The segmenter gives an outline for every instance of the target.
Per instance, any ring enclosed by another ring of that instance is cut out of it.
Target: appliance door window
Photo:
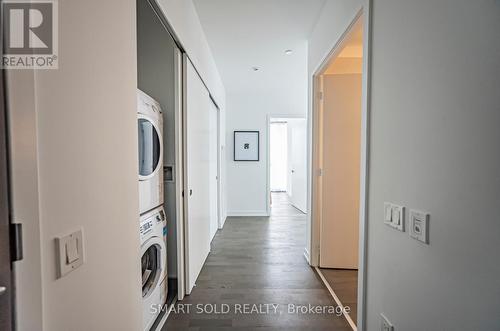
[[[143,298],[148,297],[155,288],[159,280],[160,270],[160,248],[156,245],[151,245],[142,256],[141,260],[142,280],[142,294]]]
[[[151,175],[155,172],[159,165],[161,149],[160,144],[160,139],[157,131],[154,125],[149,120],[142,118],[138,118],[138,134],[139,156],[139,175],[142,177],[147,177]]]

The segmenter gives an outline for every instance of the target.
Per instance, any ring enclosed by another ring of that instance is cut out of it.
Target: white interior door
[[[289,143],[289,155],[291,158],[291,165],[290,174],[291,182],[289,195],[292,205],[303,212],[307,212],[307,179],[306,170],[307,155],[306,143],[307,139],[306,130],[306,119],[293,119],[288,121],[288,128],[290,136]]]
[[[186,293],[190,294],[193,287],[210,250],[210,149],[210,102],[209,93],[189,60],[184,55],[185,75],[185,112],[184,123],[185,145],[185,186],[184,193],[186,205]]]
[[[348,74],[344,75],[325,75],[323,82],[324,86],[323,123],[323,142],[322,209],[320,235],[320,266],[327,268],[339,268],[356,269],[358,265],[359,211],[361,115],[361,74]]]
[[[216,233],[218,228],[218,157],[218,110],[212,101],[210,101],[209,118],[209,131],[210,138],[209,143],[210,153],[209,157],[210,185],[210,240],[212,240]]]
[[[270,187],[272,192],[283,192],[287,191],[288,184],[287,183],[288,164],[287,131],[287,122],[271,122],[270,127]]]

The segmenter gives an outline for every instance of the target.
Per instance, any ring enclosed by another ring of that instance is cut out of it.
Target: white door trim
[[[361,159],[360,182],[359,243],[358,297],[358,313],[357,326],[358,330],[364,330],[366,318],[366,266],[368,221],[367,216],[369,163],[369,117],[370,84],[371,36],[371,6],[372,0],[365,0],[335,45],[314,73],[312,94],[313,111],[310,128],[312,140],[311,149],[311,165],[309,176],[312,184],[310,192],[311,206],[311,224],[310,266],[318,267],[319,261],[319,234],[321,215],[316,204],[316,192],[319,183],[318,176],[318,162],[317,157],[318,151],[316,147],[318,139],[318,115],[322,102],[321,98],[322,84],[321,76],[328,66],[330,62],[341,50],[347,36],[355,24],[361,19],[363,23],[363,63],[362,86],[361,133]]]
[[[184,182],[184,165],[183,161],[184,156],[183,121],[183,64],[182,53],[179,48],[175,47],[174,51],[175,95],[175,113],[174,117],[175,121],[175,162],[176,166],[174,167],[175,175],[176,205],[177,254],[178,292],[177,296],[178,300],[183,300],[185,293],[185,274],[184,227],[184,200],[183,196]]]
[[[266,137],[266,196],[266,216],[271,216],[271,208],[270,203],[271,199],[270,176],[270,130],[271,120],[275,118],[278,119],[304,119],[308,120],[304,115],[290,114],[267,114]]]

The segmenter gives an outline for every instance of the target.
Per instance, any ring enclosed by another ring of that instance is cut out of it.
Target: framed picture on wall
[[[234,131],[234,161],[259,161],[259,131]]]

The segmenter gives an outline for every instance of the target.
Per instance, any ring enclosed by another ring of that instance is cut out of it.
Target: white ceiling
[[[292,93],[297,86],[304,87],[304,82],[295,85],[295,81],[306,79],[307,53],[307,40],[316,22],[326,0],[194,0],[196,8],[225,87],[226,91],[259,90],[287,89]],[[287,49],[293,49],[292,55],[284,55]],[[258,67],[260,71],[254,72],[251,67]]]

